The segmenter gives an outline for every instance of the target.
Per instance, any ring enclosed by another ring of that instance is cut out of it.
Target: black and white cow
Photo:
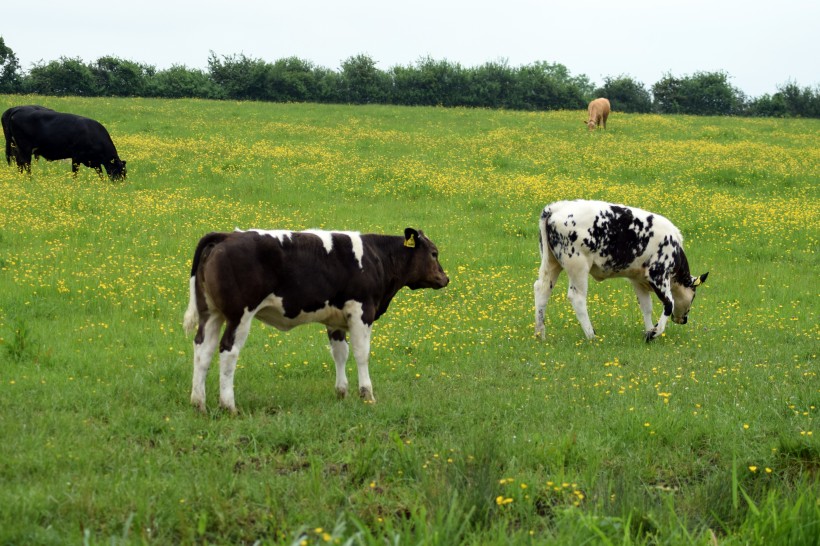
[[[346,397],[348,386],[345,367],[349,352],[346,338],[348,331],[357,367],[359,392],[366,401],[375,402],[368,367],[372,324],[386,311],[391,300],[402,287],[439,289],[448,285],[449,279],[440,265],[437,246],[420,231],[407,228],[403,237],[360,233],[311,230],[301,232],[253,230],[206,234],[198,243],[193,260],[190,282],[190,300],[184,319],[185,330],[190,333],[196,329],[191,403],[205,412],[205,379],[213,355],[219,345],[220,405],[235,413],[233,378],[238,357],[249,333],[253,318],[285,331],[304,323],[325,324],[336,369],[336,391],[339,397]],[[227,327],[219,340],[223,322]]]
[[[613,277],[627,277],[633,285],[645,323],[645,341],[650,341],[663,333],[669,318],[680,324],[686,324],[696,288],[706,280],[708,273],[698,276],[691,276],[679,230],[665,217],[636,208],[606,202],[577,200],[556,202],[546,206],[540,217],[539,234],[541,261],[538,280],[534,283],[536,334],[545,337],[545,309],[560,272],[566,269],[569,279],[568,297],[587,338],[593,338],[595,334],[587,312],[586,302],[589,274],[598,281]],[[657,324],[653,324],[651,292],[655,293],[663,304],[663,312]]]
[[[50,161],[70,158],[72,162],[72,172],[76,174],[80,164],[93,168],[102,176],[103,167],[111,180],[126,179],[126,162],[120,159],[108,131],[96,120],[72,114],[58,112],[39,106],[32,105],[13,107],[5,111],[1,117],[6,146],[7,163],[13,154],[19,170],[30,173],[32,157],[42,157]]]

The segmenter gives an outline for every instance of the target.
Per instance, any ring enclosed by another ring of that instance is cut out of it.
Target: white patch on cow
[[[351,241],[353,253],[359,265],[360,269],[363,269],[363,244],[360,232],[342,231],[328,231],[311,229],[303,231],[303,233],[311,234],[320,238],[327,253],[330,254],[333,248],[333,244],[332,237],[334,234],[347,236]]]
[[[299,325],[310,323],[320,323],[336,329],[347,329],[347,323],[344,311],[331,305],[326,301],[324,307],[315,311],[308,312],[302,311],[296,317],[290,318],[286,317],[283,304],[283,298],[271,293],[260,304],[256,309],[251,311],[257,319],[282,331],[287,331]]]
[[[294,232],[289,230],[271,230],[253,229],[249,229],[248,232],[252,231],[263,235],[272,237],[276,239],[281,243],[283,243],[285,238],[289,240],[291,239]],[[242,232],[244,231],[237,228],[236,227],[235,231]]]

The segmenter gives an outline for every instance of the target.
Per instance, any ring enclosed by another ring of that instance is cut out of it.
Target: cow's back
[[[117,155],[111,137],[103,125],[95,120],[78,115],[47,110],[25,110],[15,113],[12,119],[15,137],[27,139],[30,144],[40,150],[40,154],[47,159],[66,159],[65,150],[101,154],[106,161]],[[55,154],[62,157],[49,157]]]
[[[665,217],[635,207],[599,201],[558,201],[547,206],[542,214],[547,243],[554,256],[560,260],[582,259],[592,264],[594,276],[613,274],[640,267],[652,261],[666,238],[682,247],[682,237],[678,229]]]

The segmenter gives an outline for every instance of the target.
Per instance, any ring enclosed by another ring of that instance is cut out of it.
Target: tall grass
[[[586,133],[583,112],[524,113],[460,109],[328,106],[130,99],[123,100],[0,96],[0,108],[32,102],[93,117],[105,123],[130,170],[127,182],[114,184],[85,169],[74,179],[66,162],[36,162],[30,178],[0,167],[0,310],[0,543],[19,544],[224,544],[571,544],[817,544],[820,386],[817,375],[820,126],[813,120],[756,120],[613,114],[608,132]],[[216,373],[210,374],[207,416],[188,407],[193,349],[181,329],[192,249],[202,233],[236,227],[341,229],[400,234],[406,226],[420,228],[436,242],[452,284],[442,291],[402,291],[374,329],[371,372],[378,404],[334,399],[334,371],[322,327],[308,325],[285,334],[257,324],[242,354],[236,376],[237,418],[216,409]],[[641,315],[628,282],[591,284],[588,310],[599,337],[586,342],[566,296],[563,276],[547,310],[547,340],[534,339],[532,289],[538,267],[537,218],[550,200],[582,197],[624,202],[666,215],[681,228],[693,273],[710,272],[685,326],[673,325],[653,344],[643,343]]]

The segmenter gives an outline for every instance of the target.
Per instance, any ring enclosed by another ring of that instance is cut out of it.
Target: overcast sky
[[[269,61],[294,56],[337,71],[344,60],[360,53],[369,55],[383,71],[395,65],[409,65],[426,56],[471,67],[504,59],[513,67],[540,61],[564,64],[573,75],[585,74],[597,85],[607,76],[628,75],[650,87],[667,73],[682,77],[700,71],[726,71],[733,85],[752,97],[776,92],[778,86],[792,80],[803,87],[820,85],[820,0],[623,0],[619,2],[596,0],[289,0],[140,0],[125,2],[118,0],[45,1],[34,6],[23,2],[11,2],[1,10],[0,34],[27,71],[34,63],[70,57],[89,62],[110,55],[164,69],[176,64],[205,69],[210,51],[220,56],[240,54]]]

